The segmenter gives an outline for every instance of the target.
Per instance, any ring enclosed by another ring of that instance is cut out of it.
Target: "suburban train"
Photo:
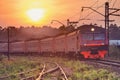
[[[108,43],[106,32],[106,30],[104,28],[93,25],[83,25],[74,31],[69,33],[68,33],[57,36],[46,38],[33,40],[21,41],[17,42],[13,42],[9,43],[9,50],[11,54],[32,54],[36,55],[37,54],[41,55],[56,56],[68,56],[73,57],[77,56],[77,57],[81,56],[85,58],[90,58],[95,59],[104,58],[107,53]],[[3,53],[7,53],[8,49],[8,43],[0,43],[0,52]]]

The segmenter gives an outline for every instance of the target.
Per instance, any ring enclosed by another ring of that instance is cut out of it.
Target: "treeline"
[[[109,36],[110,34],[110,39],[113,40],[120,40],[120,26],[119,26],[116,24],[111,24],[109,28],[109,34],[110,32]]]
[[[40,27],[33,27],[35,26],[29,27],[23,27],[17,28],[14,26],[9,26],[9,28],[4,28],[0,27],[0,41],[3,42],[7,42],[8,36],[9,35],[9,37],[10,41],[18,41],[25,40],[36,39],[40,39],[44,37],[48,37],[58,35],[56,34],[60,34],[60,30],[58,29],[47,26],[43,26],[42,28]],[[7,33],[9,32],[9,34]]]
[[[65,26],[61,26],[57,29],[58,28],[54,28],[49,26],[37,27],[33,26],[29,27],[24,27],[22,26],[18,28],[14,26],[9,26],[6,28],[2,28],[4,27],[0,26],[0,42],[7,42],[8,38],[8,34],[9,36],[10,41],[17,41],[26,40],[39,39],[47,37],[55,36],[66,33],[70,32],[75,30],[76,29],[72,26],[67,27]]]
[[[9,29],[8,27],[6,28],[2,28],[4,27],[0,26],[0,42],[7,42],[8,36],[8,29],[9,31],[9,35],[10,41],[14,41],[25,40],[36,39],[40,39],[45,37],[49,37],[58,35],[71,32],[75,30],[75,27],[71,25],[67,27],[65,26],[61,26],[57,29],[58,28],[54,28],[49,26],[37,27],[33,26],[29,27],[24,27],[22,26],[18,28],[14,26],[9,26]],[[120,33],[119,35],[120,30],[120,26],[119,26],[116,24],[111,24],[109,29],[110,35],[110,39],[114,40],[115,39],[120,40]],[[93,24],[96,25],[98,24]],[[92,25],[91,23],[90,25]]]

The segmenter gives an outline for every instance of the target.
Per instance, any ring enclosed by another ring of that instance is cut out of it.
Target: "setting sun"
[[[44,15],[44,10],[42,9],[31,9],[27,11],[27,14],[30,19],[34,21],[39,21]]]

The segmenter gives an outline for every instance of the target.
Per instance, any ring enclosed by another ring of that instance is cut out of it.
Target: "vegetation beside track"
[[[19,77],[14,74],[16,74],[22,72],[20,71],[24,71],[24,72],[28,70],[28,71],[32,69],[38,68],[42,68],[42,67],[41,63],[48,62],[56,62],[61,65],[64,70],[66,73],[69,79],[70,80],[119,80],[119,79],[116,74],[108,71],[104,69],[97,69],[97,70],[92,66],[88,65],[83,62],[81,62],[78,60],[73,60],[65,58],[51,57],[40,57],[36,56],[38,57],[28,56],[11,56],[11,60],[9,61],[8,62],[7,58],[3,58],[0,62],[1,63],[0,66],[0,77],[8,75],[12,75],[9,78],[9,80],[19,80]],[[33,72],[28,75],[27,73],[27,76],[36,75],[38,74]],[[49,80],[50,75],[49,77],[48,75],[48,80]],[[60,79],[58,76],[58,80]]]
[[[114,59],[115,60],[119,60],[120,62],[120,47],[118,47],[114,45],[112,46],[110,46],[109,49],[109,55],[107,55],[107,58],[109,58],[113,60]]]

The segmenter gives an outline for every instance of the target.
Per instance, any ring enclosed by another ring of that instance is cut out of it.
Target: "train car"
[[[77,43],[78,45],[77,36],[78,36],[77,31],[73,31],[75,32],[72,32],[68,34],[67,33],[66,40],[67,38],[66,42],[68,55],[70,55],[72,58],[72,56],[76,56],[76,55],[78,51],[78,47]]]
[[[66,35],[62,35],[58,36],[54,38],[55,40],[54,44],[56,44],[54,46],[56,54],[56,55],[60,56],[65,55],[66,52],[67,54],[67,46],[66,39]]]
[[[80,27],[79,30],[80,30],[79,33],[79,39],[80,53],[81,54],[85,57],[83,58],[104,58],[105,54],[107,54],[108,42],[106,35],[106,30],[104,28],[91,25],[84,25]]]
[[[24,48],[26,48],[26,52],[29,53],[33,54],[32,53],[34,54],[37,53],[41,52],[40,51],[40,41],[38,40],[33,40],[29,41],[26,41],[25,46],[24,44]]]
[[[10,49],[9,50],[11,54],[17,54],[15,55],[20,54],[26,53],[25,52],[25,42],[23,41],[19,42],[13,42],[9,44]]]
[[[13,53],[17,53],[15,54],[21,53],[25,53],[27,54],[32,53],[36,55],[38,53],[40,53],[42,55],[48,55],[48,56],[52,55],[63,56],[67,55],[73,57],[77,55],[78,56],[82,55],[85,58],[95,58],[93,59],[100,58],[104,58],[105,54],[107,54],[108,46],[108,41],[106,33],[106,30],[104,28],[95,26],[93,25],[82,25],[84,26],[80,26],[77,30],[70,33],[65,34],[57,36],[41,39],[36,40],[22,41],[18,42],[14,42],[10,43],[10,52]],[[1,43],[0,46],[0,52],[7,52],[8,50],[8,44],[6,43]]]
[[[8,44],[6,43],[0,43],[0,53],[6,53],[8,50]]]
[[[45,38],[47,39],[42,39],[40,42],[40,50],[42,55],[46,55],[50,56],[53,51],[54,53],[53,44],[54,46],[53,42],[53,38]]]

